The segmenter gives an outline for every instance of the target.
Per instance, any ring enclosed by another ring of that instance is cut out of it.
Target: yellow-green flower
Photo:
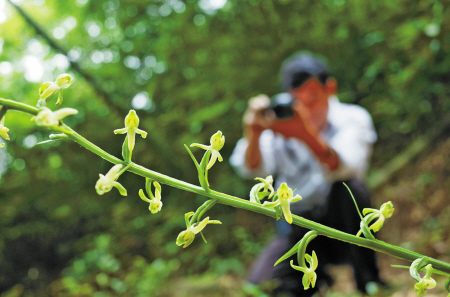
[[[383,225],[386,218],[390,218],[392,216],[395,209],[391,201],[382,204],[379,210],[370,208],[367,208],[363,209],[363,214],[365,217],[366,223],[368,224],[373,220],[377,218],[378,218],[369,228],[369,229],[375,231],[373,232],[378,232],[381,228]],[[362,233],[361,229],[357,234],[359,237]]]
[[[304,275],[302,279],[302,283],[304,287],[305,291],[307,289],[309,289],[310,284],[313,289],[314,287],[317,279],[317,275],[315,271],[318,265],[318,260],[315,252],[313,250],[312,255],[312,257],[307,254],[304,255],[306,259],[310,265],[310,267],[305,267],[297,266],[293,264],[293,260],[291,260],[290,264],[292,268],[293,268],[304,273]]]
[[[250,201],[253,202],[260,204],[262,199],[264,199],[267,195],[269,200],[275,193],[273,186],[273,179],[272,175],[268,175],[265,179],[257,177],[255,180],[259,180],[261,182],[253,186],[250,192]]]
[[[418,297],[419,296],[424,296],[427,292],[428,289],[432,289],[436,287],[436,282],[432,277],[431,279],[432,270],[432,266],[433,265],[429,264],[425,266],[426,273],[424,277],[417,283],[414,285],[414,289],[416,292]]]
[[[144,201],[149,203],[149,210],[150,210],[152,214],[154,214],[160,211],[162,207],[161,196],[161,187],[159,183],[155,181],[153,184],[155,188],[155,194],[153,195],[150,188],[148,194],[149,194],[151,199],[147,198],[144,193],[145,192],[141,189],[140,188],[139,194],[140,198]]]
[[[3,139],[7,140],[11,139],[10,138],[8,134],[9,129],[6,127],[1,123],[0,124],[0,135]]]
[[[135,143],[135,134],[137,133],[141,135],[141,137],[146,138],[147,134],[145,131],[138,129],[139,123],[139,119],[135,111],[136,110],[130,110],[128,114],[125,118],[125,128],[113,130],[115,134],[124,134],[126,133],[128,137],[128,148],[130,152],[133,150]]]
[[[292,189],[288,187],[286,183],[282,183],[278,189],[277,192],[278,200],[277,200],[273,202],[267,202],[266,200],[262,206],[270,208],[273,208],[279,205],[280,205],[283,212],[285,218],[287,222],[291,224],[292,222],[292,215],[290,209],[290,203],[296,202],[301,200],[303,198],[297,194],[294,198]]]
[[[98,194],[102,195],[110,191],[114,187],[116,187],[119,191],[121,195],[126,196],[127,196],[127,192],[125,188],[119,183],[115,180],[122,167],[122,165],[121,164],[117,164],[110,169],[106,175],[99,174],[99,178],[97,182],[96,183],[95,188]]]
[[[57,105],[62,103],[63,99],[63,97],[61,89],[64,89],[70,86],[74,79],[73,78],[70,74],[65,73],[60,75],[56,78],[55,82],[44,82],[40,87],[39,91],[40,99],[43,100],[48,98],[52,96],[57,92],[59,91],[59,94],[58,99],[56,103]]]
[[[217,159],[221,162],[223,159],[219,151],[224,145],[225,141],[225,137],[223,136],[221,131],[220,130],[212,136],[210,140],[210,145],[208,146],[202,144],[194,143],[190,145],[191,147],[196,146],[211,152],[211,156],[208,164],[207,167],[208,170],[214,165]]]
[[[35,118],[36,124],[39,126],[52,127],[54,128],[60,125],[59,121],[68,116],[71,115],[77,114],[79,112],[75,109],[71,108],[62,108],[58,110],[53,112],[49,108],[43,107]]]
[[[184,245],[183,248],[185,248],[189,246],[193,241],[195,237],[195,235],[199,233],[205,228],[207,224],[221,224],[221,222],[216,220],[209,220],[209,216],[204,219],[199,223],[195,223],[191,225],[189,219],[193,214],[194,216],[194,212],[190,212],[185,214],[185,218],[187,229],[179,233],[178,238],[177,236],[176,244],[179,246]]]

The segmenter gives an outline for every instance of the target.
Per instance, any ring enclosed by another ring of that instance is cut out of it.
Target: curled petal
[[[121,164],[116,164],[118,165],[113,166],[108,172],[105,176],[108,180],[113,181],[114,181],[118,173],[119,173],[122,166]]]
[[[211,155],[210,160],[207,166],[208,171],[215,163],[217,159],[220,155],[220,153],[219,152],[215,150],[211,150]],[[221,156],[219,160],[220,162],[221,160]]]
[[[141,135],[142,138],[146,138],[148,133],[147,132],[140,129],[136,129],[136,130],[135,132],[140,135]]]
[[[61,105],[63,101],[63,95],[61,90],[58,95],[58,99],[55,105]]]
[[[61,74],[56,78],[55,82],[61,89],[67,88],[71,85],[74,80],[74,79],[70,74],[64,73],[65,74]]]
[[[289,202],[293,203],[296,202],[297,202],[303,199],[302,198],[300,195],[296,195],[296,196],[290,199]]]
[[[140,189],[138,195],[139,193],[139,197],[144,201],[149,203],[152,201],[146,197],[142,189]]]
[[[118,189],[119,193],[123,196],[127,196],[127,192],[125,188],[119,183],[115,181],[111,184]]]
[[[197,224],[193,224],[191,228],[191,229],[194,234],[198,234],[200,232],[205,228],[209,221],[209,217],[207,217],[201,221],[197,226]]]
[[[45,99],[55,94],[60,88],[55,82],[44,82],[40,87],[39,91],[40,99]]]
[[[114,130],[114,134],[123,134],[127,133],[128,129],[126,128],[121,128],[123,129],[118,129]]]
[[[58,110],[53,112],[55,119],[59,120],[57,121],[61,120],[66,117],[70,115],[78,114],[78,110],[71,108],[62,108]]]
[[[190,146],[190,147],[194,147],[194,146],[207,150],[212,149],[210,148],[212,147],[201,144],[196,143],[192,143]]]
[[[385,218],[382,214],[375,223],[374,223],[368,228],[374,231],[375,232],[379,231],[383,225],[385,220]]]
[[[293,264],[293,260],[291,260],[290,263],[291,267],[295,269],[304,273],[307,273],[308,271],[308,269],[300,266],[297,266]]]
[[[283,199],[282,201],[280,198],[280,205],[283,212],[284,216],[286,220],[289,224],[292,224],[292,215],[290,210],[290,206],[289,202]]]
[[[280,200],[276,200],[278,201],[271,202],[265,201],[264,204],[262,204],[263,207],[272,208],[276,207],[276,206],[280,205]]]

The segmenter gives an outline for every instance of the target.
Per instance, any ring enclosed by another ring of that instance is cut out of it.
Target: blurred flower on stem
[[[375,231],[373,232],[378,232],[382,227],[386,218],[390,218],[392,216],[395,209],[391,201],[382,204],[379,210],[377,209],[367,208],[363,209],[364,220],[366,221],[366,224],[368,224],[373,220],[377,218],[379,218],[371,225],[370,225],[369,229]],[[357,234],[358,237],[362,234],[362,230],[361,229]]]
[[[189,146],[193,147],[194,146],[199,147],[206,150],[207,151],[211,151],[211,156],[208,164],[207,167],[208,170],[214,165],[217,159],[221,162],[223,159],[219,151],[224,145],[225,141],[225,137],[223,136],[221,131],[220,130],[217,132],[211,137],[209,146],[201,144],[195,143],[194,143]]]
[[[125,188],[119,183],[115,181],[118,177],[118,175],[122,167],[122,165],[121,164],[117,164],[110,169],[106,175],[99,174],[99,178],[96,183],[95,188],[97,192],[97,194],[102,195],[110,191],[113,187],[117,188],[121,195],[126,196],[127,196],[127,192]]]
[[[9,129],[6,127],[5,127],[3,123],[0,123],[0,135],[3,139],[7,140],[11,139],[10,138],[8,134]]]
[[[161,186],[157,181],[153,182],[153,184],[155,188],[155,192],[154,196],[151,190],[151,182],[149,179],[145,179],[147,180],[146,184],[147,192],[151,199],[147,198],[144,193],[144,192],[141,188],[139,191],[139,195],[142,200],[149,203],[149,210],[150,210],[152,214],[154,214],[160,211],[162,207],[163,203],[161,201]]]
[[[268,175],[265,179],[257,177],[255,180],[259,180],[261,182],[253,186],[250,192],[250,201],[252,202],[259,203],[260,205],[262,199],[264,199],[267,195],[269,200],[270,199],[271,199],[275,193],[275,191],[273,187],[273,179],[272,175]]]
[[[317,275],[315,271],[318,265],[318,260],[315,252],[313,251],[311,256],[307,255],[309,254],[305,254],[306,259],[310,265],[310,267],[305,267],[297,266],[293,264],[293,260],[291,260],[290,264],[292,268],[293,268],[304,273],[302,280],[303,285],[305,290],[309,288],[310,284],[313,289],[314,287],[317,279]]]
[[[207,224],[221,224],[221,222],[217,220],[209,220],[209,216],[204,219],[199,223],[195,223],[191,225],[191,223],[189,219],[193,214],[194,216],[194,212],[190,212],[185,214],[185,218],[187,229],[184,231],[180,232],[177,238],[176,243],[178,246],[184,245],[183,248],[185,248],[189,246],[193,241],[195,237],[195,235],[199,233],[205,228]]]
[[[133,149],[135,144],[135,134],[137,133],[141,135],[141,137],[146,138],[147,134],[145,131],[138,129],[139,123],[139,119],[135,111],[136,110],[130,110],[128,114],[125,118],[125,128],[113,130],[115,134],[124,134],[126,133],[128,137],[128,148],[131,153]]]
[[[414,285],[414,289],[416,292],[418,297],[419,296],[424,296],[427,292],[428,289],[432,289],[436,287],[436,282],[432,277],[431,279],[432,271],[432,266],[433,265],[429,264],[425,266],[426,275],[425,273],[425,275],[419,282]]]
[[[303,198],[297,194],[294,198],[292,189],[288,187],[286,183],[282,183],[279,188],[278,187],[277,194],[278,200],[277,200],[273,202],[264,202],[263,207],[273,208],[279,205],[280,205],[286,220],[289,224],[292,224],[292,215],[290,209],[290,203],[296,202],[301,200]]]
[[[74,79],[73,78],[70,74],[65,73],[60,75],[56,78],[55,82],[45,82],[40,86],[39,90],[40,100],[45,100],[48,102],[56,92],[60,91],[59,92],[58,101],[57,99],[56,105],[61,104],[62,104],[63,98],[62,92],[61,90],[69,87],[72,83]]]
[[[70,115],[73,115],[78,113],[79,112],[75,109],[71,108],[62,108],[54,112],[49,109],[50,108],[42,107],[37,116],[34,119],[37,125],[40,126],[48,127],[68,133],[70,133],[70,131],[66,131],[61,127],[60,126],[60,120]]]

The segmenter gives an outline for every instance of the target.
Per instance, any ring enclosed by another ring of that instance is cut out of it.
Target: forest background
[[[79,114],[64,121],[86,138],[119,158],[124,137],[113,134],[113,129],[123,128],[123,119],[131,108],[136,109],[141,121],[140,128],[150,133],[146,140],[138,139],[133,155],[134,161],[153,170],[197,185],[197,172],[183,146],[194,142],[208,143],[210,136],[220,129],[227,138],[222,153],[225,161],[213,167],[208,178],[213,189],[246,199],[253,182],[239,179],[227,162],[235,144],[242,134],[241,119],[249,98],[262,93],[272,95],[280,91],[279,68],[283,60],[299,50],[309,50],[326,57],[339,84],[339,97],[342,102],[358,104],[371,112],[379,138],[374,151],[372,167],[367,181],[374,193],[374,206],[392,199],[396,210],[394,217],[380,233],[382,239],[446,261],[450,261],[449,150],[450,9],[447,0],[380,0],[376,1],[338,0],[305,1],[273,0],[155,0],[151,1],[87,0],[62,1],[52,0],[0,0],[0,96],[36,106],[40,84],[66,72],[75,76],[75,82],[64,93],[63,107],[77,108]],[[205,232],[208,244],[198,239],[186,250],[175,245],[176,236],[184,227],[183,213],[195,210],[206,198],[162,185],[164,209],[156,215],[149,214],[148,207],[138,196],[138,190],[144,187],[144,179],[128,173],[120,181],[128,190],[128,197],[122,197],[115,191],[99,197],[93,189],[99,173],[106,173],[111,165],[72,142],[37,143],[48,139],[49,131],[37,128],[27,115],[11,111],[5,120],[11,139],[0,152],[0,296],[260,296],[263,289],[243,283],[247,269],[274,233],[273,221],[269,218],[224,206],[215,206],[208,215],[224,223]],[[414,282],[409,276],[387,265],[399,261],[381,256],[382,274],[392,284],[392,296],[410,296]],[[350,279],[341,281],[327,296],[356,295]],[[202,153],[199,149],[195,154],[199,159]]]

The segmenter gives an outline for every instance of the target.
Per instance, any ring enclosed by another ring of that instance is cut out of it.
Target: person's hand
[[[304,108],[303,110],[300,104],[294,104],[293,109],[295,114],[293,118],[285,120],[278,120],[274,121],[269,128],[275,132],[280,134],[286,137],[294,137],[303,140],[307,137],[309,137],[312,135],[318,135],[319,133],[312,123],[309,115]]]
[[[274,116],[266,112],[270,105],[270,100],[268,96],[264,95],[258,95],[258,96],[251,98],[248,103],[248,107],[245,113],[244,112],[243,123],[246,131],[255,133],[256,134],[260,134],[263,130],[267,129],[271,126],[274,121]]]

